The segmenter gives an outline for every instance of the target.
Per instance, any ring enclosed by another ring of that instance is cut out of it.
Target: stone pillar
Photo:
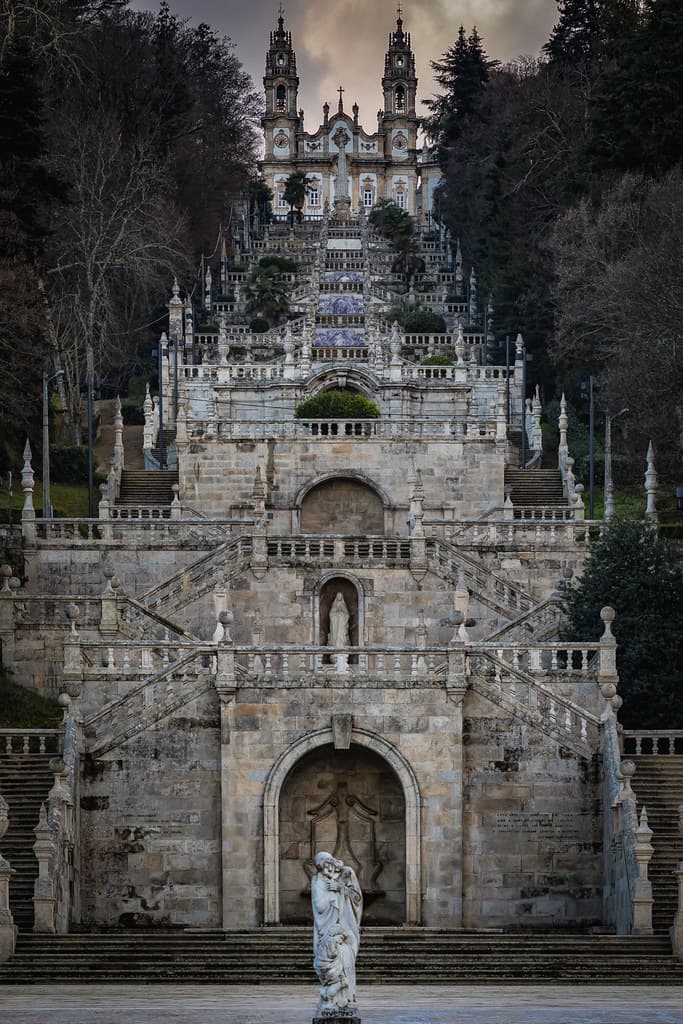
[[[452,844],[454,863],[453,889],[455,893],[452,911],[452,928],[459,929],[464,927],[464,873],[463,869],[464,847],[464,799],[463,792],[464,770],[463,725],[463,711],[464,699],[468,688],[466,651],[464,646],[450,646],[448,654],[448,668],[447,695],[450,709],[454,719],[453,734],[458,739],[453,745],[450,753],[453,776],[454,834]]]
[[[267,550],[267,528],[266,495],[265,486],[263,482],[260,466],[257,466],[252,497],[253,502],[254,526],[252,540],[252,556],[250,566],[252,572],[257,579],[262,579],[268,568]]]
[[[652,441],[650,441],[647,453],[647,466],[644,479],[645,483],[646,499],[646,515],[652,522],[657,523],[656,501],[657,485],[657,474],[655,469],[654,456],[654,451]]]
[[[105,588],[101,596],[100,633],[108,637],[118,633],[118,620],[117,597],[115,586],[118,587],[119,583],[114,573],[114,569],[109,566],[105,566],[104,573],[106,580]]]
[[[674,872],[677,879],[678,896],[677,909],[671,931],[672,952],[676,959],[683,961],[683,861],[679,861]]]
[[[568,454],[568,425],[567,404],[564,391],[561,396],[560,407],[560,412],[558,420],[559,434],[558,459],[559,468],[564,479],[566,474]]]
[[[652,893],[652,885],[648,878],[648,866],[653,855],[654,850],[650,840],[653,833],[648,824],[646,808],[642,807],[639,825],[636,834],[635,856],[637,861],[639,874],[635,884],[635,889],[633,901],[633,921],[632,934],[643,935],[649,935],[653,934],[652,917],[653,898]]]
[[[410,541],[410,570],[411,574],[419,586],[427,571],[426,552],[426,546],[423,523],[424,515],[424,490],[422,484],[421,471],[417,469],[410,498],[409,513]]]
[[[232,621],[232,612],[224,611],[219,614],[216,637],[221,629],[224,636],[217,642],[215,686],[220,702],[221,829],[222,923],[222,927],[227,930],[240,926],[239,915],[235,913],[234,900],[234,882],[231,875],[236,865],[234,859],[235,840],[230,812],[236,803],[233,755],[231,749],[231,732],[236,690],[234,654],[229,628]],[[250,922],[242,922],[242,926],[249,926]]]
[[[599,614],[604,624],[604,631],[600,641],[598,674],[597,681],[601,688],[605,686],[614,687],[608,698],[604,691],[603,696],[610,700],[616,691],[619,680],[616,663],[617,642],[612,632],[611,625],[615,618],[616,612],[609,606],[604,606]]]
[[[32,453],[29,441],[27,438],[23,454],[24,459],[21,482],[24,495],[24,503],[21,518],[23,540],[26,548],[35,548],[37,535],[36,530],[36,517],[33,502],[33,493],[35,480],[31,462]]]
[[[9,904],[9,886],[11,877],[15,872],[0,853],[0,963],[7,960],[14,954],[18,929],[14,923]],[[6,834],[9,822],[9,808],[7,803],[0,793],[0,843]]]
[[[123,421],[120,397],[117,395],[115,402],[114,431],[114,447],[113,449],[114,463],[119,481],[121,472],[124,468],[125,463],[123,437]]]
[[[53,882],[50,876],[50,862],[54,857],[56,850],[47,816],[45,804],[42,804],[38,824],[34,830],[36,838],[33,848],[39,867],[39,873],[34,885],[34,932],[55,934],[56,899]]]

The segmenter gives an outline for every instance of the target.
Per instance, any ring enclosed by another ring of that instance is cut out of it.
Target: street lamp
[[[613,421],[619,417],[629,412],[629,408],[624,408],[612,416],[605,414],[604,470],[604,519],[608,521],[613,517],[615,509],[612,470],[611,445],[611,426]]]
[[[43,519],[51,519],[50,482],[49,430],[49,403],[48,388],[50,383],[60,377],[64,376],[64,370],[59,370],[49,377],[46,370],[43,374],[43,423],[42,427],[43,453]]]

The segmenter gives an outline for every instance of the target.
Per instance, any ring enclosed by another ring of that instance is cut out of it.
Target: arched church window
[[[286,111],[286,87],[282,84],[277,86],[276,91],[276,109],[279,111]]]
[[[364,206],[369,208],[373,206],[373,191],[371,187],[366,187],[364,190]]]
[[[396,195],[396,205],[401,209],[405,209],[405,193],[402,187],[397,190]]]
[[[399,84],[395,91],[395,109],[397,112],[405,110],[405,90],[403,86]]]

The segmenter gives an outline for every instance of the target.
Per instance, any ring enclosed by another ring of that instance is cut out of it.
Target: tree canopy
[[[659,538],[656,531],[649,522],[616,519],[607,526],[602,537],[592,543],[583,573],[577,583],[566,588],[566,607],[569,623],[565,638],[569,640],[598,640],[601,632],[600,609],[606,605],[612,605],[618,613],[612,628],[618,644],[617,663],[620,679],[619,693],[625,702],[619,718],[628,728],[683,728],[683,635],[679,627],[683,617],[683,572],[668,544]]]

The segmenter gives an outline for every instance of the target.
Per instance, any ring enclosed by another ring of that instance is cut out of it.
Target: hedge
[[[378,418],[380,414],[378,406],[373,402],[361,395],[345,391],[328,391],[303,401],[296,406],[295,415],[296,419],[363,419]]]

